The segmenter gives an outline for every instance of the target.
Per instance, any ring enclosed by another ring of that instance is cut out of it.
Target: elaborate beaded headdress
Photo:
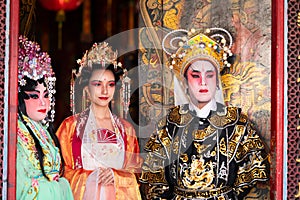
[[[101,66],[105,69],[105,66],[110,64],[114,65],[114,66],[117,71],[117,67],[121,67],[123,71],[123,75],[124,76],[120,77],[122,82],[122,88],[121,97],[123,109],[125,113],[126,116],[127,114],[129,109],[130,97],[129,98],[130,92],[130,83],[131,79],[127,76],[127,71],[125,67],[124,69],[121,63],[122,62],[117,62],[118,55],[117,51],[113,51],[111,46],[106,42],[102,42],[98,43],[94,43],[90,49],[90,50],[86,51],[82,59],[78,59],[77,62],[80,66],[78,72],[73,71],[73,77],[71,78],[79,78],[81,75],[82,69],[86,67],[92,70],[92,68],[93,64],[97,64]],[[74,115],[76,113],[75,110],[75,93],[74,95],[75,88],[75,84],[73,79],[71,82],[71,109]],[[81,104],[82,110],[88,106],[85,104],[86,100],[82,100],[82,106]],[[86,99],[86,97],[83,93],[82,99]]]
[[[82,59],[78,59],[77,62],[80,65],[78,73],[76,75],[77,77],[81,75],[81,71],[83,67],[87,67],[92,68],[92,65],[95,64],[101,64],[103,68],[107,64],[113,64],[116,68],[117,66],[122,67],[122,65],[119,61],[119,63],[117,63],[117,59],[118,55],[117,51],[113,51],[111,46],[109,46],[109,44],[105,42],[101,42],[103,43],[94,43],[90,50],[85,52],[84,57],[83,55]]]
[[[232,56],[231,50],[230,49],[232,45],[232,37],[230,33],[226,30],[222,28],[209,28],[204,31],[192,29],[189,31],[182,29],[174,30],[169,33],[163,38],[162,45],[163,50],[170,56],[170,58],[167,63],[168,68],[176,75],[177,79],[174,79],[175,104],[183,104],[189,102],[189,95],[186,95],[187,86],[185,81],[183,81],[185,72],[188,68],[194,61],[201,60],[206,60],[212,63],[215,67],[218,73],[218,76],[220,76],[220,72],[226,67],[230,67],[230,63],[228,58]],[[216,101],[220,103],[224,104],[222,89],[220,81],[219,81],[215,97]]]
[[[198,59],[207,60],[211,62],[219,71],[222,71],[224,67],[230,67],[230,64],[227,60],[228,57],[233,56],[230,49],[232,45],[232,38],[229,32],[224,29],[220,28],[211,28],[206,30],[204,34],[198,30],[192,29],[189,31],[182,29],[172,31],[164,37],[162,46],[164,51],[171,56],[169,61],[168,66],[178,77],[183,76],[189,65],[194,61]],[[182,36],[176,36],[179,32]],[[173,53],[170,51],[176,51]],[[178,42],[175,44],[173,43]]]
[[[52,68],[51,63],[51,59],[46,52],[42,52],[39,44],[35,42],[29,40],[24,36],[19,36],[18,63],[18,81],[20,86],[25,86],[27,81],[23,78],[28,76],[28,78],[36,81],[43,78],[47,86],[49,92],[50,102],[50,116],[45,120],[53,122],[54,118],[55,110],[54,111],[55,101],[54,94],[56,93],[55,86],[55,80],[56,82],[55,74]],[[19,92],[21,88],[19,87]]]

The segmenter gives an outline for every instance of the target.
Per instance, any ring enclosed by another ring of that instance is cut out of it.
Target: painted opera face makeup
[[[34,91],[26,91],[24,92],[28,95],[29,99],[24,99],[26,108],[26,110],[28,117],[37,122],[43,120],[46,116],[50,108],[50,100],[48,91],[46,87],[42,83],[41,85],[39,82]]]
[[[98,70],[94,70],[91,77],[89,81],[88,89],[89,97],[92,105],[93,104],[94,104],[98,106],[104,106],[102,107],[108,106],[109,103],[113,98],[115,90],[115,84],[116,86],[114,74],[109,70],[99,69]]]
[[[192,103],[201,109],[215,97],[216,90],[217,86],[217,74],[216,69],[212,63],[208,61],[204,60],[199,60],[192,63],[187,70],[186,74],[188,86],[188,90]]]

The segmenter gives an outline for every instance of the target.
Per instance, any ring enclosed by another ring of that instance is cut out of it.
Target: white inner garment
[[[94,170],[100,167],[104,168],[108,168],[121,169],[123,165],[124,161],[124,157],[125,151],[124,142],[122,138],[119,130],[112,115],[110,113],[112,122],[114,129],[114,133],[116,137],[113,136],[110,131],[106,129],[102,129],[102,133],[102,134],[97,133],[97,129],[101,129],[96,126],[96,122],[95,117],[91,109],[90,110],[88,120],[83,134],[81,150],[83,168],[87,170]]]

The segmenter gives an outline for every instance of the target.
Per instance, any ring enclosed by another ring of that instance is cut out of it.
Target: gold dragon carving
[[[228,5],[222,5],[228,7],[232,12],[232,24],[227,25],[229,30],[234,30],[235,47],[238,57],[230,71],[222,76],[225,101],[227,105],[243,107],[243,112],[249,115],[249,119],[253,122],[268,144],[270,139],[270,60],[270,42],[269,38],[263,37],[256,20],[252,20],[257,16],[258,10],[255,0],[248,0],[244,1],[236,0],[230,0]],[[184,8],[186,0],[168,0],[164,1],[158,0],[140,0],[140,6],[141,14],[145,27],[140,30],[140,44],[141,60],[142,64],[148,66],[146,70],[147,74],[147,81],[143,85],[141,101],[140,105],[142,114],[149,117],[149,119],[158,118],[165,114],[165,110],[173,104],[172,77],[170,73],[161,67],[168,59],[161,49],[161,42],[163,37],[168,31],[181,28],[181,19],[186,12],[193,16],[190,23],[193,27],[205,26],[203,24],[211,24],[206,21],[212,20],[211,10],[216,1],[208,0],[198,0],[199,10]],[[151,44],[151,50],[147,49],[145,41]],[[265,27],[265,31],[270,32],[269,27]],[[265,7],[269,0],[264,0]],[[239,36],[247,33],[244,38]],[[160,83],[154,85],[151,83]]]

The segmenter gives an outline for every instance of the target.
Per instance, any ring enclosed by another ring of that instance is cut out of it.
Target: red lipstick
[[[208,91],[208,89],[200,89],[199,92],[202,93],[207,93]]]
[[[108,97],[99,97],[100,100],[108,100]]]
[[[46,113],[46,109],[39,109],[38,112],[45,113]]]

